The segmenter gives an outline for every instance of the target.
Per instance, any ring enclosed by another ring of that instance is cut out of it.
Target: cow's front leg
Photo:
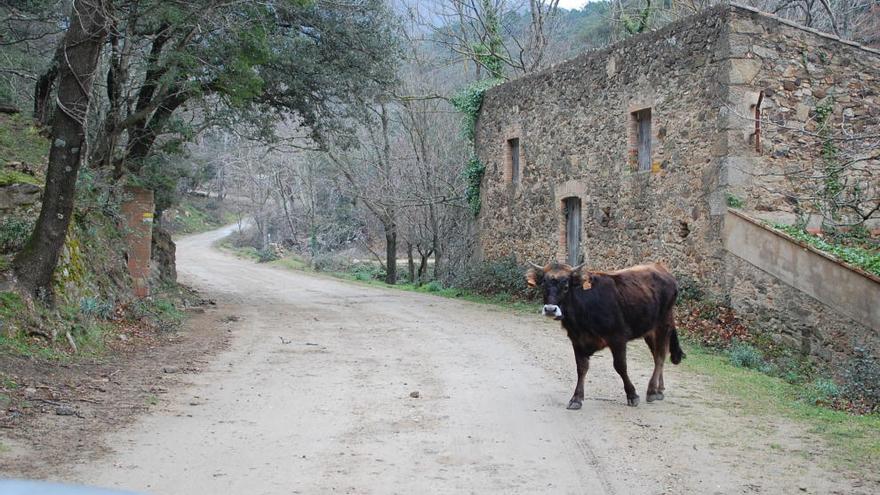
[[[585,376],[589,367],[589,354],[575,347],[574,350],[578,379],[577,377],[577,383],[572,397],[567,407],[568,409],[573,410],[581,409],[584,396],[584,386]]]
[[[612,345],[611,348],[613,359],[613,364],[615,369],[623,381],[628,405],[634,407],[639,405],[639,397],[627,374],[626,353],[626,344],[625,342],[621,344]]]

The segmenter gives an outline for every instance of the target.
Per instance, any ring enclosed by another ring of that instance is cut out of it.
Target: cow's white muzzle
[[[562,312],[560,307],[556,305],[544,305],[542,311],[542,315],[547,317],[551,317],[555,319],[562,319]]]

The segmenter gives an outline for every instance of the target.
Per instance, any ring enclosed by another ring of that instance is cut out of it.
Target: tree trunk
[[[385,282],[391,285],[395,284],[397,279],[397,265],[396,261],[397,251],[397,228],[393,219],[387,219],[383,224],[386,240],[386,275]]]
[[[433,251],[435,259],[433,270],[433,275],[434,279],[439,281],[442,279],[442,275],[441,271],[442,267],[442,255],[441,244],[439,238],[435,235],[432,241]]]
[[[57,49],[50,66],[38,79],[35,85],[33,117],[41,126],[48,126],[51,114],[51,108],[50,106],[52,91],[59,73],[59,62],[63,54],[61,45]]]
[[[186,102],[187,96],[182,93],[178,93],[173,96],[167,98],[160,104],[149,120],[129,131],[130,139],[124,161],[125,165],[129,171],[135,174],[139,173],[144,163],[144,159],[148,157],[157,138],[162,131],[176,109]]]
[[[89,104],[92,82],[107,32],[105,13],[107,0],[76,0],[73,6],[68,30],[61,43],[65,61],[59,65],[58,107],[52,118],[51,145],[42,208],[34,230],[25,247],[14,260],[15,273],[21,286],[33,295],[52,303],[52,278],[69,226],[74,206],[76,181],[85,142],[85,120]]]
[[[420,256],[420,261],[418,271],[418,276],[419,284],[426,282],[428,267],[428,260],[432,254],[432,250],[428,249],[423,252],[420,246],[416,246]]]
[[[411,242],[407,242],[407,250],[408,272],[408,277],[409,283],[415,283],[415,267],[413,253],[413,246]]]

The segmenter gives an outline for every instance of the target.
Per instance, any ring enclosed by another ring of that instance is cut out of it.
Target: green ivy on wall
[[[495,78],[478,81],[469,85],[454,96],[451,100],[452,105],[464,115],[462,133],[473,150],[476,122],[483,100],[484,95],[487,90],[502,83],[502,79]],[[480,186],[486,167],[473,152],[463,173],[467,183],[466,198],[474,216],[478,215],[481,207],[480,196]]]
[[[467,86],[452,97],[451,102],[453,106],[465,116],[464,124],[462,130],[463,135],[473,144],[476,121],[481,107],[484,95],[487,90],[504,82],[502,79],[486,79],[475,82]]]
[[[466,198],[470,207],[471,211],[474,216],[478,215],[481,207],[480,194],[480,185],[486,169],[485,165],[473,154],[464,171],[464,175],[467,182]]]

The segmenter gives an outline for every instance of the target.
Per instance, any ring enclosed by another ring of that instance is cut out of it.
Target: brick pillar
[[[127,267],[133,282],[133,292],[136,297],[147,297],[149,293],[149,283],[152,233],[154,209],[154,196],[152,191],[140,187],[126,186],[125,191],[127,199],[122,205],[122,211],[126,226],[126,240],[128,248],[128,256]]]

